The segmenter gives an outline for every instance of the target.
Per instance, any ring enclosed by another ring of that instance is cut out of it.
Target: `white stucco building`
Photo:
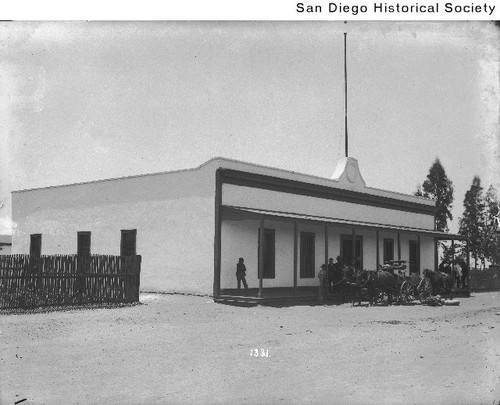
[[[221,158],[215,158],[193,169],[18,191],[12,193],[13,221],[17,225],[13,237],[13,253],[62,254],[90,253],[95,254],[138,254],[142,256],[141,290],[208,294],[218,296],[222,291],[236,288],[235,268],[239,257],[245,258],[249,287],[260,287],[260,293],[265,294],[266,288],[316,286],[319,267],[330,257],[335,258],[339,255],[347,261],[353,256],[359,257],[363,268],[374,270],[386,260],[399,259],[409,261],[408,271],[419,273],[425,268],[436,268],[436,242],[438,238],[461,239],[458,235],[449,235],[434,231],[435,204],[433,200],[367,187],[363,179],[356,160],[352,158],[342,159],[331,179],[313,176]],[[263,270],[259,281],[258,263]]]

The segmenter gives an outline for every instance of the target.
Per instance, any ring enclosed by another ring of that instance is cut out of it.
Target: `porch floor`
[[[317,305],[330,304],[328,305],[342,304],[355,298],[349,295],[343,296],[337,293],[327,293],[323,302],[319,302],[319,287],[297,287],[296,291],[291,287],[277,287],[275,288],[263,288],[261,297],[258,296],[258,288],[249,288],[246,295],[244,289],[221,289],[220,295],[214,299],[215,302],[233,305],[249,306],[260,305],[280,306],[297,305]],[[456,288],[453,293],[454,297],[470,297],[470,290],[467,288]]]
[[[244,289],[222,289],[219,296],[215,300],[216,302],[237,305],[244,305],[248,306],[255,305],[275,305],[279,306],[284,305],[296,304],[319,305],[319,287],[297,287],[296,291],[291,287],[278,287],[274,288],[262,288],[262,297],[258,297],[259,288],[249,288],[246,295]],[[339,294],[328,294],[325,298],[325,302],[332,304],[344,302]]]
[[[285,297],[296,296],[309,296],[313,295],[317,297],[319,292],[319,287],[297,287],[297,294],[294,293],[294,287],[276,287],[272,288],[262,288],[263,297]],[[254,297],[258,297],[258,288],[248,288],[248,294],[245,294],[245,290],[243,288],[239,290],[237,289],[221,289],[221,295],[246,296]]]

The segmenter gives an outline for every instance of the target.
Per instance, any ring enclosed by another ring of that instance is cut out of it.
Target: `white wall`
[[[213,170],[208,170],[185,171],[121,179],[13,193],[13,221],[18,224],[13,236],[13,253],[29,253],[30,234],[42,233],[42,254],[75,254],[77,249],[77,231],[91,231],[91,254],[120,255],[121,229],[137,229],[137,254],[142,255],[141,290],[177,291],[212,294],[213,284],[215,176]]]
[[[364,230],[359,232],[363,237],[363,269],[368,270],[377,270],[377,261],[376,254],[377,250],[376,245],[376,231],[371,231]],[[382,255],[379,258],[380,262],[382,259]]]
[[[423,269],[434,269],[435,263],[434,258],[435,254],[434,245],[434,237],[420,237],[420,275]]]
[[[236,288],[236,264],[239,257],[244,257],[247,270],[247,281],[250,288],[258,288],[258,230],[260,221],[254,220],[223,220],[222,225],[221,287],[222,288]],[[318,285],[317,275],[320,267],[324,262],[325,257],[324,244],[324,225],[310,224],[300,222],[298,226],[298,270],[297,286],[314,286]],[[263,279],[263,287],[293,287],[293,240],[294,230],[292,222],[265,220],[265,228],[275,229],[275,279]],[[300,279],[300,231],[315,233],[315,278]],[[367,270],[376,270],[376,230],[356,230],[356,235],[361,235],[363,242],[363,268]],[[352,235],[352,227],[328,225],[328,257],[335,260],[340,253],[340,247],[341,235]],[[420,271],[425,268],[434,268],[434,252],[433,237],[421,236],[421,248]],[[383,261],[383,238],[390,238],[394,240],[394,258],[398,260],[397,241],[397,232],[380,230],[379,235],[379,255],[380,265]],[[401,251],[401,260],[409,261],[409,240],[418,240],[416,235],[400,233]],[[409,265],[405,272],[409,276]]]
[[[12,254],[12,247],[10,246],[1,246],[0,255],[8,255]]]
[[[403,211],[325,199],[247,187],[228,184],[223,184],[223,205],[287,212],[323,216],[342,219],[360,221],[390,225],[411,227],[430,230],[434,230],[434,215],[419,214]]]
[[[235,275],[236,271],[236,264],[239,257],[243,257],[245,261],[245,265],[247,269],[246,279],[249,287],[254,288],[258,287],[258,243],[259,221],[230,221],[224,220],[222,223],[221,275],[221,288],[236,288],[237,284]],[[265,229],[275,229],[275,279],[263,279],[263,287],[293,286],[293,224],[283,222],[265,221]]]
[[[249,287],[258,288],[258,233],[260,221],[247,220],[243,221],[233,221],[223,220],[222,225],[221,280],[221,288],[236,288],[236,264],[240,256],[244,258],[247,271],[246,279]],[[320,225],[306,224],[298,224],[298,243],[297,286],[314,286],[318,285],[317,275],[320,267],[324,262],[324,227]],[[265,220],[265,229],[275,229],[275,279],[263,279],[263,287],[293,287],[294,241],[294,225],[290,222]],[[315,274],[313,278],[300,278],[300,232],[311,232],[315,234]]]

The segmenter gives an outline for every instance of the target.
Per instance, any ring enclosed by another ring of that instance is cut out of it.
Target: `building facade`
[[[346,262],[356,258],[364,269],[374,270],[387,260],[407,260],[408,272],[419,273],[425,268],[435,269],[437,265],[437,240],[461,237],[434,231],[435,201],[423,198],[367,187],[355,159],[347,158],[341,161],[331,179],[318,177],[221,158],[214,158],[198,168],[68,185],[17,191],[12,194],[13,220],[16,225],[13,236],[13,253],[49,254],[138,254],[142,256],[141,290],[219,295],[222,291],[236,288],[235,270],[238,258],[243,257],[247,268],[247,281],[251,287],[260,287],[259,294],[263,294],[267,288],[316,286],[319,267],[329,259],[339,256]]]

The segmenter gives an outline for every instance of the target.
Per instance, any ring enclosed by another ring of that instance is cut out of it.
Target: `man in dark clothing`
[[[361,260],[359,256],[355,258],[353,263],[355,272],[361,270],[362,270],[361,267]]]
[[[344,276],[344,265],[341,257],[339,256],[337,256],[335,266],[335,276],[334,278],[336,282],[338,282],[342,280]]]
[[[440,264],[438,268],[439,271],[446,274],[450,273],[449,269],[448,268],[448,262],[445,260],[443,260]]]
[[[319,300],[320,302],[324,302],[327,290],[327,269],[325,264],[321,264],[321,269],[318,274],[319,282]]]
[[[469,268],[466,262],[464,260],[460,262],[460,264],[462,268],[462,284],[463,288],[468,288],[469,284],[468,276],[469,274]]]
[[[246,268],[244,264],[244,259],[240,257],[236,267],[236,271],[237,285],[238,290],[242,289],[241,288],[241,282],[242,282],[245,289],[245,294],[248,295],[248,286],[245,278],[246,274]]]
[[[347,268],[344,275],[346,280],[350,282],[354,282],[355,278],[355,269],[356,271],[355,262],[355,257],[351,258],[351,263]]]
[[[335,273],[336,267],[333,261],[333,258],[330,258],[329,261],[327,271],[328,278],[328,282],[329,292],[332,293],[333,293],[333,289],[335,282]]]

